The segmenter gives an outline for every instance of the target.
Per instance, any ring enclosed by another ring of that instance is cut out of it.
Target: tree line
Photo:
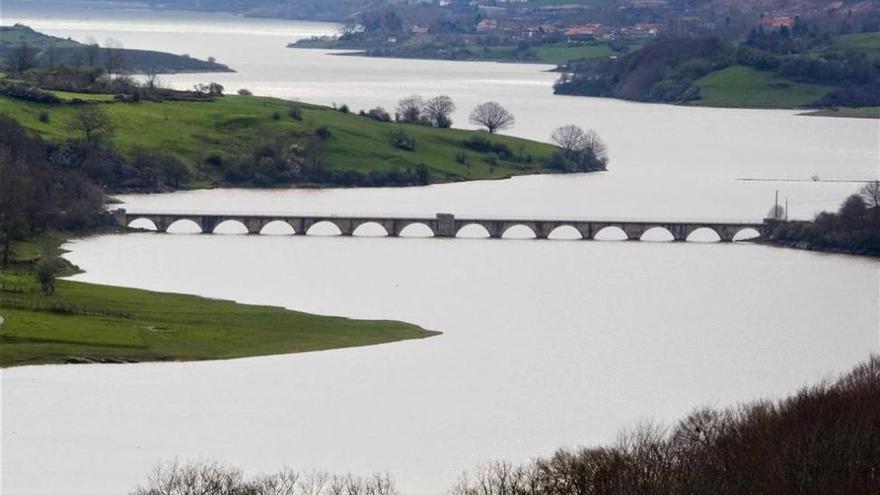
[[[465,472],[446,493],[452,495],[684,495],[703,494],[726,495],[758,494],[843,495],[873,495],[880,486],[880,357],[874,355],[837,380],[804,388],[779,401],[763,400],[723,409],[699,408],[670,427],[645,422],[620,434],[617,441],[605,446],[567,449],[521,464],[500,461],[486,464]],[[401,493],[387,473],[369,476],[331,475],[322,472],[300,473],[287,469],[274,474],[248,478],[238,469],[210,462],[182,464],[175,462],[159,466],[132,495],[397,495]]]

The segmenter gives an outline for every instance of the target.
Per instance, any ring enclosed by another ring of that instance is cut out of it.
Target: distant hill
[[[6,60],[14,49],[25,44],[32,48],[37,64],[42,65],[71,64],[76,65],[85,64],[100,66],[112,56],[119,70],[126,72],[144,72],[167,73],[192,72],[232,72],[231,68],[219,63],[192,58],[188,56],[145,50],[126,49],[122,47],[102,47],[86,45],[73,40],[49,36],[38,32],[26,25],[0,26],[0,60]]]

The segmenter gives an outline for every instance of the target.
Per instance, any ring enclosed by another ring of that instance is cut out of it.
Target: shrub
[[[390,115],[383,107],[379,106],[369,110],[363,115],[377,121],[382,122],[391,122],[392,118]]]
[[[302,112],[300,104],[296,102],[289,104],[287,115],[295,120],[301,121],[303,117],[302,116]]]
[[[350,113],[350,109],[348,105],[346,104],[342,104],[338,109],[339,112],[344,113]]]
[[[457,151],[455,155],[455,158],[456,162],[460,164],[465,165],[469,164],[469,159],[467,153],[463,151]]]
[[[223,156],[220,152],[212,151],[208,155],[205,159],[205,163],[210,166],[218,168],[222,167],[225,161]]]
[[[276,111],[274,112],[273,112],[271,116],[272,120],[276,120],[276,121],[281,119],[281,115],[280,112]]]
[[[395,129],[391,135],[391,145],[395,148],[407,151],[414,151],[416,146],[414,138],[400,129]]]
[[[331,136],[331,132],[327,126],[319,126],[315,131],[315,135],[321,139],[322,140],[326,140],[330,138]]]
[[[238,93],[241,96],[252,96],[253,94],[250,90],[243,88],[239,90]]]
[[[0,95],[7,96],[13,98],[45,104],[58,105],[62,103],[61,99],[53,93],[38,88],[20,84],[8,83],[0,83]]]
[[[480,135],[472,135],[469,139],[463,142],[464,147],[483,153],[494,153],[502,159],[509,160],[514,158],[514,154],[506,144],[502,143],[496,143],[485,137]]]
[[[38,120],[43,123],[49,123],[50,121],[50,114],[46,111],[40,111],[38,116]]]

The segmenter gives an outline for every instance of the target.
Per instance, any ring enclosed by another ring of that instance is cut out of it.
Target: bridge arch
[[[629,238],[624,229],[616,225],[608,225],[600,228],[594,233],[593,239],[600,241],[619,241],[628,240]]]
[[[462,238],[490,238],[491,236],[490,232],[483,224],[474,222],[462,225],[456,230],[455,237]]]
[[[761,233],[753,227],[746,227],[736,231],[732,238],[732,242],[745,242],[754,240],[759,239],[762,237]]]
[[[321,220],[309,226],[306,231],[306,235],[319,236],[338,236],[342,235],[342,229],[335,222],[328,220]]]
[[[521,223],[505,226],[500,235],[501,238],[514,239],[534,239],[538,237],[533,227]]]
[[[226,219],[215,225],[211,233],[226,235],[237,235],[248,234],[248,228],[243,221],[236,219]]]
[[[155,221],[147,217],[139,217],[135,218],[126,225],[127,228],[140,230],[147,231],[158,231],[159,229]]]
[[[289,222],[282,220],[273,220],[266,223],[259,232],[262,235],[279,236],[292,235],[296,234],[296,230]]]
[[[639,239],[640,240],[648,242],[669,242],[675,240],[675,236],[668,228],[660,226],[656,226],[648,228],[644,231]]]
[[[698,227],[691,229],[686,236],[686,241],[691,242],[711,243],[716,242],[720,242],[722,239],[721,234],[712,227],[704,226],[698,226]]]
[[[178,234],[197,234],[203,232],[202,227],[199,221],[191,218],[181,218],[175,220],[169,224],[166,230],[167,233]]]
[[[547,239],[558,240],[583,240],[583,236],[577,228],[571,225],[561,225],[554,228],[548,235]]]
[[[427,238],[434,237],[435,233],[430,226],[422,222],[409,222],[400,229],[398,236],[400,237]]]
[[[360,237],[388,237],[389,234],[386,228],[381,224],[375,221],[366,221],[356,225],[352,231],[352,235]]]

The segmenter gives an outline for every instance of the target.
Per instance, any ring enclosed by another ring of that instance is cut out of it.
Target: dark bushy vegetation
[[[860,195],[853,195],[844,202],[837,213],[821,213],[811,222],[791,222],[779,223],[773,230],[770,237],[773,242],[811,249],[835,251],[876,256],[880,256],[880,206],[877,202],[880,198],[880,183],[875,182],[866,186]]]
[[[845,106],[855,107],[880,105],[880,57],[870,50],[840,47],[829,33],[799,19],[793,28],[783,27],[774,30],[755,28],[739,47],[714,37],[662,38],[647,44],[644,48],[616,59],[587,61],[571,64],[555,86],[556,93],[620,98],[641,101],[670,102],[685,102],[700,99],[700,91],[694,81],[712,72],[737,64],[772,73],[782,81],[831,86],[834,90],[813,104],[824,107]]]
[[[14,83],[0,82],[0,95],[44,104],[57,105],[61,103],[61,99],[53,93],[41,89],[37,87]]]
[[[666,38],[657,40],[634,52],[629,53],[617,59],[594,60],[571,64],[572,74],[565,74],[555,86],[555,91],[560,94],[576,94],[620,98],[641,101],[680,102],[699,98],[699,91],[693,83],[702,76],[729,65],[733,50],[721,38],[709,37],[692,38]]]
[[[156,467],[144,485],[131,492],[131,495],[398,495],[398,491],[389,475],[377,473],[367,476],[335,475],[324,472],[313,472],[301,473],[286,468],[276,473],[253,477],[246,476],[240,469],[209,461],[202,462],[182,463],[176,461]]]
[[[33,137],[13,119],[0,115],[0,246],[2,250],[0,262],[4,265],[10,262],[11,241],[28,238],[35,232],[51,230],[72,230],[88,228],[99,225],[106,220],[103,213],[103,193],[82,171],[57,164],[47,159],[52,153],[52,147],[37,137]]]
[[[649,425],[643,425],[621,436],[617,443],[606,447],[561,450],[549,458],[541,458],[524,466],[496,463],[466,474],[450,495],[636,495],[746,494],[761,495],[795,494],[808,495],[869,495],[880,491],[880,357],[874,356],[835,382],[803,389],[779,402],[762,401],[723,410],[705,409],[697,410],[670,429]]]
[[[454,495],[784,495],[874,495],[880,490],[880,357],[873,356],[836,381],[805,388],[778,402],[761,401],[722,410],[698,409],[669,429],[647,423],[621,435],[616,443],[603,447],[565,449],[520,466],[499,461],[465,473],[447,493]],[[272,475],[248,478],[239,470],[211,462],[188,464],[173,463],[156,468],[146,484],[132,495],[157,495],[166,493],[276,495],[389,495],[399,493],[387,474],[362,478],[318,473],[302,474],[286,469]]]

